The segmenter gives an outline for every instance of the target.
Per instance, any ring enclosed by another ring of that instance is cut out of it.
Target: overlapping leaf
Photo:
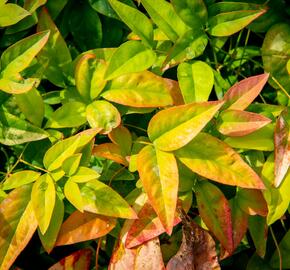
[[[137,164],[138,170],[143,187],[148,196],[150,203],[156,212],[165,229],[168,234],[171,234],[174,222],[174,218],[177,201],[178,181],[178,170],[176,161],[173,154],[161,151],[153,147],[148,145],[141,150],[137,158]]]
[[[198,103],[193,103],[185,105],[178,106],[161,111],[152,117],[148,127],[148,134],[150,139],[158,149],[165,151],[170,151],[178,149],[182,147],[188,143],[201,131],[223,104],[223,102],[217,101],[212,102]]]
[[[249,165],[245,163],[241,157],[229,146],[211,135],[204,133],[200,133],[188,144],[175,152],[176,157],[194,172],[202,176],[224,184],[238,186],[247,188],[262,189],[264,188],[264,184],[257,174],[253,171]]]

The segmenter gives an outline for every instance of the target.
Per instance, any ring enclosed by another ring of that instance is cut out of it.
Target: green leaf
[[[119,76],[130,73],[140,72],[146,70],[154,64],[156,57],[156,55],[153,50],[146,48],[143,44],[138,41],[128,41],[124,43],[116,50],[111,59],[105,75],[105,80],[110,80]]]
[[[15,95],[15,100],[22,113],[25,115],[26,119],[37,126],[41,127],[42,122],[44,117],[44,103],[42,98],[40,94],[37,90],[36,88],[32,88],[31,90],[25,93]],[[34,109],[37,108],[37,110]]]
[[[46,125],[46,127],[55,128],[76,127],[78,127],[86,123],[85,109],[85,105],[83,103],[76,101],[71,101],[67,103],[66,103],[51,114],[48,121]]]
[[[132,140],[132,136],[129,130],[125,127],[121,125],[119,125],[119,126],[113,129],[108,135],[108,136],[113,143],[119,145],[122,153],[126,156],[131,154]]]
[[[136,34],[141,37],[141,38],[145,45],[147,45],[150,47],[154,46],[153,45],[153,28],[152,24],[148,18],[141,12],[139,11],[135,8],[127,5],[119,1],[115,0],[109,0],[109,2],[112,7],[125,24]]]
[[[290,230],[288,230],[286,234],[284,236],[279,244],[280,255],[277,250],[276,249],[270,261],[270,265],[275,269],[280,267],[280,256],[282,257],[282,268],[285,269],[289,268],[290,266],[290,260],[289,256],[290,246]]]
[[[68,245],[84,241],[92,240],[103,236],[110,232],[114,228],[116,224],[116,220],[115,219],[87,212],[82,213],[78,211],[75,211],[67,218],[63,224],[59,233],[57,241],[56,246]]]
[[[20,94],[25,93],[29,91],[38,83],[39,83],[39,80],[37,79],[32,78],[23,80],[17,80],[17,82],[9,79],[1,78],[0,81],[0,90],[1,90],[9,94]]]
[[[196,190],[195,194],[196,196],[197,204],[200,215],[205,224],[221,243],[224,248],[231,254],[233,251],[232,225],[231,216],[231,211],[229,203],[222,192],[214,185],[206,181],[200,181],[195,185]]]
[[[284,87],[289,95],[290,82],[289,73],[286,67],[290,60],[290,27],[288,23],[280,23],[272,26],[267,33],[264,39],[262,47],[262,54],[263,66],[265,71],[270,73],[270,77],[269,83],[276,89],[280,89],[280,87],[271,77],[272,76]]]
[[[185,103],[198,102],[207,101],[211,92],[214,82],[214,76],[211,67],[204,62],[200,61],[195,61],[192,63],[183,63],[178,66],[177,74],[180,87],[183,97]]]
[[[102,94],[102,97],[112,102],[118,103],[123,105],[142,108],[145,107],[159,107],[171,105],[173,104],[173,101],[170,92],[169,86],[163,78],[156,75],[148,71],[143,71],[143,72],[124,75],[114,79],[107,84],[105,88],[106,91]]]
[[[176,13],[171,4],[164,0],[141,0],[142,5],[143,5],[153,21],[164,33],[170,40],[175,41],[177,40],[179,36],[183,35],[189,28],[180,18]]]
[[[219,3],[215,3],[209,7],[209,18],[208,22],[209,26],[209,33],[214,36],[229,36],[241,30],[251,23],[254,20],[266,12],[261,5],[252,4],[235,2],[223,2]]]
[[[289,169],[290,159],[290,125],[289,127],[290,121],[290,114],[286,108],[280,115],[276,123],[274,135],[275,153],[275,180],[274,184],[276,188],[277,187],[279,186],[283,180]]]
[[[62,167],[63,171],[69,176],[73,175],[77,170],[81,160],[82,154],[76,154],[69,157],[63,162]]]
[[[80,189],[77,183],[74,182],[69,179],[66,183],[64,187],[64,193],[68,201],[77,209],[81,212],[85,211],[84,210],[84,203]]]
[[[54,207],[51,219],[52,221],[49,226],[45,234],[42,234],[40,230],[38,230],[38,235],[41,241],[42,245],[47,252],[50,253],[55,245],[64,217],[64,204],[62,200],[62,198],[61,200],[57,194]]]
[[[161,151],[153,147],[148,145],[141,150],[137,158],[137,165],[142,185],[148,197],[150,203],[157,214],[164,228],[168,234],[171,234],[173,227],[177,200],[178,184],[179,184],[177,163],[173,154]]]
[[[37,54],[40,52],[47,42],[49,37],[50,33],[49,31],[44,31],[27,37],[17,42],[4,51],[1,57],[1,61],[2,75],[6,78],[10,78],[14,76],[28,67]]]
[[[0,235],[2,236],[0,239],[0,270],[6,270],[11,268],[16,258],[26,246],[30,240],[34,233],[37,227],[37,222],[35,218],[30,200],[31,190],[32,185],[25,185],[15,189],[11,192],[8,195],[2,202],[0,205]]]
[[[265,126],[271,122],[272,120],[262,115],[257,114],[244,111],[236,110],[224,110],[219,116],[217,126],[218,131],[224,135],[231,136],[244,136],[250,134],[259,129]]]
[[[12,145],[21,144],[27,142],[40,140],[44,139],[48,137],[48,133],[41,129],[13,115],[6,112],[0,110],[0,143],[7,145]]]
[[[30,12],[31,13],[35,11],[41,6],[45,4],[46,4],[47,0],[26,0],[24,4],[24,8]]]
[[[224,108],[238,110],[242,110],[246,109],[259,94],[263,88],[267,81],[269,77],[269,74],[265,73],[247,78],[233,85],[225,94],[223,100],[224,98],[225,103]]]
[[[46,67],[45,72],[45,76],[54,84],[60,87],[64,87],[66,78],[66,66],[71,63],[72,59],[71,58],[70,52],[65,42],[58,29],[51,18],[47,10],[43,8],[40,13],[37,27],[37,31],[50,30],[50,36],[48,41],[46,45],[42,50],[38,57],[40,64]]]
[[[86,109],[86,116],[87,120],[92,128],[97,128],[101,130],[100,132],[105,134],[111,132],[112,129],[117,127],[121,122],[121,118],[120,114],[116,108],[115,106],[114,106],[110,103],[106,101],[100,100],[102,101],[95,101],[88,105]]]
[[[172,151],[178,149],[182,147],[188,143],[201,131],[223,104],[223,102],[219,101],[213,101],[215,102],[194,103],[183,105],[178,106],[163,110],[154,115],[149,123],[148,130],[148,134],[150,139],[158,149],[165,151]]]
[[[75,79],[76,87],[81,96],[87,101],[95,99],[101,92],[106,85],[106,81],[104,78],[107,66],[105,61],[102,59],[98,59],[96,55],[92,53],[87,53],[82,56],[79,60],[75,69]]]
[[[262,151],[273,151],[274,149],[274,144],[273,140],[274,132],[274,124],[269,124],[264,127],[250,134],[240,137],[227,137],[224,141],[229,145],[234,148],[250,149]]]
[[[69,178],[70,180],[76,183],[82,183],[87,182],[91,180],[96,179],[100,177],[99,173],[98,173],[94,170],[89,168],[83,167],[79,167],[75,174]]]
[[[35,214],[36,220],[37,218],[39,228],[42,234],[45,234],[50,224],[54,208],[56,195],[55,186],[53,180],[49,174],[45,174],[40,177],[37,180],[34,184],[32,189],[31,198],[32,206]]]
[[[261,257],[263,258],[265,256],[266,250],[268,227],[266,223],[266,219],[264,217],[256,216],[253,216],[249,217],[249,230],[251,237],[252,238],[256,249],[256,253]]]
[[[205,133],[199,133],[191,142],[174,152],[178,159],[194,172],[206,178],[228,185],[232,185],[246,188],[263,189],[264,185],[262,181],[259,177],[243,159],[230,147],[225,143],[210,135]]]
[[[137,215],[129,205],[118,193],[108,186],[97,180],[92,180],[79,186],[80,188],[84,204],[84,210],[90,212],[107,216],[117,217],[129,219],[133,219],[137,218]]]
[[[24,18],[32,14],[29,13],[29,12],[18,5],[9,3],[0,6],[0,27],[6,27],[15,24],[20,21]]]
[[[208,15],[206,6],[203,0],[199,0],[195,1],[189,0],[182,1],[176,0],[171,0],[173,6],[179,16],[186,24],[195,29],[200,28],[207,23]]]
[[[267,201],[268,207],[267,224],[270,225],[272,224],[283,216],[287,210],[290,201],[289,197],[290,181],[290,173],[288,172],[284,180],[281,185],[277,188],[274,187],[274,181],[275,177],[274,172],[274,154],[272,153],[268,158],[263,167],[261,175],[264,182],[267,188],[263,193],[265,200]]]
[[[3,191],[4,190],[7,190],[14,189],[33,182],[39,178],[40,174],[40,173],[33,171],[26,170],[22,170],[11,175],[7,178],[5,180],[2,186]]]

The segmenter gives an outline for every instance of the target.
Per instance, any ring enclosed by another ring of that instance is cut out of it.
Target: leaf
[[[66,67],[72,61],[69,49],[68,49],[66,44],[58,29],[51,18],[48,11],[43,7],[38,17],[38,21],[37,30],[40,31],[46,30],[50,30],[50,36],[48,41],[46,45],[38,56],[38,60],[40,64],[46,67],[45,72],[45,76],[54,84],[60,87],[65,87]]]
[[[14,96],[16,102],[18,106],[27,119],[28,120],[33,124],[37,126],[41,127],[42,122],[44,117],[44,103],[42,98],[40,94],[37,90],[36,88],[33,88],[27,92],[22,94],[18,94]],[[34,109],[37,108],[37,110]]]
[[[106,85],[105,90],[101,96],[109,101],[121,104],[128,106],[144,108],[142,107],[160,107],[165,106],[172,105],[173,101],[168,88],[169,86],[163,78],[156,75],[148,71],[143,71],[143,72],[124,75],[114,79]]]
[[[231,211],[229,203],[223,194],[216,186],[212,184],[207,181],[200,181],[196,186],[196,190],[195,194],[196,196],[198,209],[201,217],[205,224],[221,243],[224,248],[231,254],[233,251],[232,221],[231,218]]]
[[[290,201],[289,197],[290,179],[290,173],[288,172],[284,180],[278,188],[274,188],[274,182],[275,178],[274,173],[274,154],[270,154],[263,167],[261,175],[264,182],[267,188],[263,192],[264,197],[267,202],[268,206],[267,224],[270,225],[282,217],[287,210]]]
[[[265,200],[261,191],[260,190],[250,189],[238,189],[237,193],[236,194],[237,198],[237,202],[239,206],[244,212],[249,214],[250,215],[254,215],[267,216],[268,212],[267,204]]]
[[[31,185],[25,185],[15,189],[11,192],[8,195],[2,202],[0,205],[0,236],[0,270],[7,270],[12,267],[13,263],[17,257],[26,246],[35,232],[37,226],[37,222],[35,218],[30,200],[31,189]]]
[[[44,31],[27,37],[15,43],[3,52],[1,56],[1,61],[2,73],[5,78],[10,78],[14,76],[22,71],[27,68],[38,53],[40,52],[47,42],[49,37],[50,33],[49,31]]]
[[[195,61],[191,64],[187,63],[183,63],[178,66],[178,71],[177,75],[180,86],[185,103],[200,102],[207,101],[211,92],[214,82],[214,78],[213,73],[211,67],[204,62],[200,61]]]
[[[85,211],[84,210],[84,202],[82,196],[81,191],[77,183],[72,181],[70,179],[66,181],[64,188],[64,192],[65,196],[70,203],[77,209],[81,212]]]
[[[183,216],[182,242],[181,246],[176,255],[170,259],[167,265],[166,270],[181,270],[185,269],[206,270],[219,270],[220,268],[219,264],[214,240],[208,232],[200,227],[193,221],[187,220],[189,219]]]
[[[53,213],[51,219],[54,222],[51,222],[45,234],[43,235],[38,229],[38,235],[41,241],[42,245],[47,252],[50,253],[55,245],[64,217],[64,204],[61,198],[57,195],[56,198]]]
[[[288,122],[287,124],[287,120],[290,120],[290,115],[288,112],[288,110],[284,110],[280,115],[276,122],[276,125],[274,134],[275,156],[275,179],[274,183],[275,187],[279,187],[279,186],[283,180],[289,168],[290,160],[290,136],[289,132],[290,128]]]
[[[33,186],[31,196],[31,200],[34,213],[38,223],[38,225],[42,234],[45,234],[50,224],[52,216],[55,203],[56,192],[53,180],[49,174],[44,174],[36,180]]]
[[[273,140],[274,132],[274,124],[268,124],[262,128],[247,135],[240,137],[229,137],[225,138],[224,142],[231,146],[235,148],[250,149],[262,151],[273,151],[274,149],[274,144]]]
[[[27,92],[31,90],[35,85],[39,83],[39,80],[34,78],[24,79],[20,81],[18,79],[18,82],[8,79],[3,78],[1,79],[0,80],[0,90],[1,90],[9,94],[22,94]]]
[[[93,155],[105,158],[126,166],[128,166],[128,162],[122,152],[120,146],[112,143],[106,143],[102,144],[94,146],[93,151]]]
[[[209,26],[209,33],[214,36],[229,36],[241,30],[251,23],[254,20],[266,12],[262,5],[234,2],[222,2],[220,3],[215,3],[209,7],[209,18],[208,22]]]
[[[7,190],[14,189],[33,182],[39,178],[40,174],[40,173],[33,171],[26,170],[22,170],[11,175],[7,178],[6,178],[4,184],[3,182],[2,188],[3,190]]]
[[[131,154],[132,140],[132,136],[129,130],[125,127],[121,125],[111,131],[108,135],[108,136],[113,143],[118,145],[120,148],[123,155],[129,155]]]
[[[57,239],[56,246],[67,245],[90,240],[98,238],[103,236],[107,234],[115,227],[116,223],[116,219],[106,217],[99,215],[87,212],[82,213],[77,210],[70,215],[62,225]]]
[[[201,131],[223,104],[223,102],[217,101],[212,102],[194,103],[173,107],[159,112],[153,116],[149,123],[148,130],[148,134],[150,139],[158,149],[165,151],[172,151],[178,149],[182,147],[188,143]]]
[[[136,34],[141,38],[145,45],[147,45],[150,47],[154,46],[153,45],[153,27],[151,22],[150,21],[144,14],[133,7],[131,7],[119,1],[115,0],[109,0],[109,2],[112,7],[116,12],[123,22]]]
[[[93,9],[87,1],[82,2],[75,2],[71,3],[69,11],[68,21],[68,25],[71,35],[72,33],[74,43],[81,51],[85,51],[96,48],[100,47],[102,43],[102,39],[103,35],[102,30],[102,24],[97,12]]]
[[[7,4],[4,3],[4,5],[1,5],[0,10],[0,27],[6,27],[15,24],[20,21],[24,18],[32,14],[29,13],[29,12],[18,5],[9,3]]]
[[[280,254],[282,258],[282,269],[286,269],[290,267],[290,261],[289,256],[290,244],[289,246],[290,240],[290,230],[288,230],[286,234],[284,236],[279,244],[279,249],[281,254]],[[270,261],[270,265],[275,268],[279,268],[280,266],[280,260],[279,255],[277,250],[276,249]]]
[[[99,178],[100,176],[95,170],[88,168],[84,167],[80,166],[82,167],[79,167],[75,174],[69,178],[71,182],[72,181],[78,183],[88,182],[88,181]]]
[[[118,217],[122,218],[133,219],[137,218],[136,214],[129,205],[118,193],[108,186],[97,180],[92,180],[88,182],[80,185],[80,188],[84,204],[84,210],[90,212],[107,216]]]
[[[257,174],[253,171],[249,165],[245,163],[241,157],[231,148],[226,144],[211,135],[204,133],[200,133],[188,144],[175,152],[176,157],[189,168],[194,172],[206,178],[228,185],[232,185],[247,188],[264,189],[264,184]]]
[[[86,100],[92,100],[98,96],[105,86],[106,82],[104,79],[104,75],[106,70],[106,62],[102,59],[98,59],[95,54],[87,53],[82,56],[77,63],[75,70],[75,79],[76,87],[81,96]]]
[[[127,41],[120,46],[113,54],[105,74],[105,79],[110,80],[119,76],[130,73],[135,73],[143,71],[147,69],[153,65],[156,59],[156,55],[153,50],[146,48],[143,44],[138,41]]]
[[[183,1],[175,0],[171,0],[173,6],[179,16],[186,24],[195,29],[200,28],[207,23],[208,15],[206,6],[203,0],[193,1],[189,0]]]
[[[14,145],[32,141],[36,141],[44,139],[48,137],[48,133],[41,129],[37,127],[32,125],[26,121],[19,118],[7,112],[0,110],[0,143],[7,145]]]
[[[140,178],[144,189],[147,194],[150,203],[154,209],[168,234],[171,234],[174,222],[174,216],[177,202],[178,182],[178,169],[174,154],[160,151],[152,146],[148,145],[139,152],[137,159],[137,165]]]
[[[138,213],[138,219],[135,220],[128,231],[125,244],[126,248],[133,248],[146,242],[156,237],[165,232],[165,230],[160,220],[157,216],[153,208],[147,201],[142,208]],[[175,218],[174,222],[174,226],[180,222],[180,218]]]
[[[290,48],[289,44],[290,36],[290,28],[288,23],[277,23],[272,26],[268,31],[263,41],[262,47],[261,49],[263,65],[265,72],[269,72],[271,74],[269,82],[275,89],[281,89],[277,82],[285,88],[288,93],[290,85],[289,73],[287,70],[287,63],[289,63],[290,58],[290,54],[289,50]],[[272,77],[276,78],[276,82],[271,78]]]
[[[269,74],[265,73],[260,75],[252,76],[241,81],[232,86],[225,94],[223,100],[224,98],[225,103],[223,108],[225,109],[238,110],[242,110],[246,109],[259,94],[268,80]]]
[[[225,110],[219,115],[217,127],[219,132],[224,135],[236,137],[234,136],[244,136],[250,134],[259,129],[265,126],[271,122],[271,119],[259,114],[244,111],[236,110]]]
[[[96,128],[101,129],[101,133],[107,134],[107,133],[111,132],[112,129],[117,127],[120,124],[121,120],[120,114],[116,108],[115,106],[108,102],[103,100],[99,100],[93,102],[87,106],[86,110],[86,114],[87,120],[92,128]]]
[[[266,252],[267,237],[268,231],[268,227],[266,223],[266,219],[264,217],[256,216],[252,216],[250,217],[249,218],[249,230],[251,237],[252,238],[256,249],[256,253],[261,257],[264,257]]]
[[[79,250],[66,257],[62,259],[57,263],[50,267],[48,270],[71,270],[69,269],[78,270],[89,270],[90,268],[92,254],[92,250],[88,248],[86,249]]]
[[[45,4],[46,4],[47,0],[27,0],[26,2],[25,0],[24,7],[25,9],[32,13],[32,12],[36,11],[39,7]]]
[[[76,101],[71,101],[66,103],[51,114],[48,121],[46,125],[46,127],[55,128],[76,127],[80,126],[86,123],[85,110],[85,106],[83,103]]]
[[[183,34],[189,29],[176,13],[174,10],[172,5],[164,0],[141,0],[141,2],[153,21],[164,33],[170,40],[175,41]]]
[[[63,162],[62,167],[63,171],[69,176],[73,175],[77,170],[79,166],[81,160],[82,154],[76,154],[69,157]]]

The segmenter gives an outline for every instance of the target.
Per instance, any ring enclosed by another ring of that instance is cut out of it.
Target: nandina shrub
[[[0,1],[0,144],[1,155],[0,172],[0,269],[149,269],[243,269],[290,269],[289,191],[290,187],[289,99],[290,89],[290,43],[289,8],[283,0],[228,1],[202,0],[121,0],[37,0],[7,1]]]

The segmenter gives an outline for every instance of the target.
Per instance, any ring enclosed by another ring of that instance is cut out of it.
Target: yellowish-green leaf
[[[8,190],[16,188],[33,182],[36,180],[37,180],[40,175],[40,173],[33,171],[26,170],[22,170],[11,175],[7,178],[5,180],[2,186],[3,191],[4,190]]]
[[[26,246],[30,240],[35,231],[37,227],[37,223],[32,207],[30,200],[31,192],[31,185],[24,185],[24,186],[17,188],[11,192],[9,194],[2,202],[0,205],[0,267],[1,270],[9,270],[13,263],[17,257]]]
[[[18,5],[10,3],[2,5],[1,4],[0,11],[0,27],[6,27],[15,24],[20,21],[24,18],[32,14],[29,13],[29,12]]]
[[[55,188],[54,182],[49,174],[45,174],[40,177],[37,180],[34,184],[32,189],[31,198],[32,205],[38,224],[40,230],[42,234],[45,234],[50,224],[55,202],[56,193]]]
[[[31,78],[23,80],[19,80],[18,82],[8,79],[4,78],[1,78],[0,81],[0,90],[1,90],[9,94],[20,94],[25,93],[31,90],[39,81],[38,79]]]
[[[70,176],[74,174],[77,170],[81,160],[82,154],[78,153],[80,154],[75,154],[69,157],[63,162],[62,167],[62,168],[66,174],[66,175]]]
[[[77,183],[74,182],[69,179],[66,183],[64,187],[64,193],[69,202],[77,209],[81,212],[83,212],[84,208],[84,202],[81,193],[80,189]]]
[[[85,167],[79,167],[75,174],[74,175],[70,177],[70,181],[72,181],[76,183],[82,183],[87,182],[91,180],[96,179],[100,177],[99,172],[98,174],[95,170]]]
[[[229,146],[225,143],[210,135],[205,133],[200,133],[188,144],[174,153],[178,159],[194,172],[206,178],[228,185],[238,186],[246,188],[263,189],[264,185],[262,181],[249,165]]]
[[[171,234],[174,222],[174,218],[177,201],[178,184],[179,184],[177,163],[173,154],[161,151],[153,147],[148,145],[141,150],[137,158],[137,165],[142,185],[148,197],[151,204],[158,216],[167,233]]]
[[[148,132],[149,138],[153,141],[155,146],[159,149],[165,151],[172,151],[178,149],[182,147],[188,143],[201,131],[223,104],[223,101],[213,101],[215,102],[193,103],[174,107],[161,111],[152,117],[148,127]]]

